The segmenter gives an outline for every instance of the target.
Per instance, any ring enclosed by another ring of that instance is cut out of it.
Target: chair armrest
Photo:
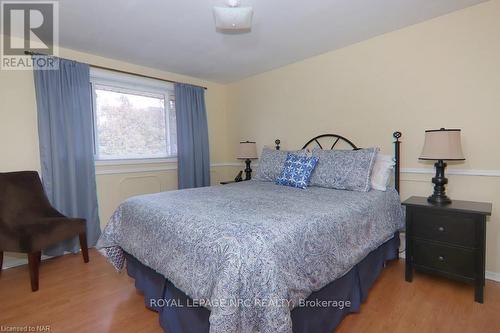
[[[60,218],[66,217],[65,215],[61,213],[56,209],[51,206],[48,210],[47,213],[48,214],[44,217],[62,217]]]

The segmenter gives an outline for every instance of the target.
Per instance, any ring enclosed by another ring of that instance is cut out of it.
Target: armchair
[[[41,251],[64,240],[70,239],[78,235],[85,264],[89,261],[86,234],[86,220],[79,218],[68,218],[52,207],[45,193],[37,171],[23,171],[21,172],[0,173],[0,275],[3,261],[3,252],[18,252],[27,253],[29,266],[32,291],[37,291],[39,286],[39,268],[41,257]]]

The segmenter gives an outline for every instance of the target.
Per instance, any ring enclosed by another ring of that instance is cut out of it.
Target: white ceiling
[[[212,10],[213,5],[224,5],[223,0],[60,0],[60,42],[61,46],[155,68],[223,83],[231,82],[341,47],[479,3],[485,0],[242,0],[242,5],[251,5],[254,9],[253,27],[250,33],[240,34],[223,34],[216,32]]]

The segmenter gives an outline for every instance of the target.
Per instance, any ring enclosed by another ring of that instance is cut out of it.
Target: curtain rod
[[[126,71],[108,67],[96,65],[88,64],[91,67],[98,69],[108,70],[120,73],[125,74],[133,75],[145,78],[153,79],[171,83],[184,83],[182,82],[181,82],[165,79],[147,75],[131,72]],[[33,56],[34,55],[49,56],[41,53],[37,53],[29,51],[24,51],[24,54]],[[206,90],[207,90],[207,87],[203,86],[195,85],[191,84],[194,86],[202,88]]]

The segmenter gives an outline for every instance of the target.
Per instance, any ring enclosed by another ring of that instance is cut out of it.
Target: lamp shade
[[[465,160],[462,150],[461,141],[461,129],[448,129],[442,128],[438,130],[429,130],[425,131],[425,140],[423,149],[419,159],[422,160]]]
[[[240,159],[255,159],[257,158],[257,154],[256,143],[254,142],[247,141],[245,142],[240,142],[238,150],[237,158]]]

